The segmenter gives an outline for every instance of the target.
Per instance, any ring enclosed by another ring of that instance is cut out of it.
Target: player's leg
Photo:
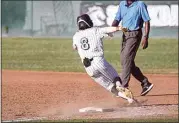
[[[96,82],[107,90],[111,92],[116,96],[117,96],[117,92],[112,88],[115,86],[114,83],[111,82],[110,79],[102,75],[104,74],[100,73],[97,73],[99,74],[91,77],[95,82]]]
[[[114,82],[113,84],[110,78],[103,75],[104,74],[99,71],[99,68],[96,67],[96,64],[92,63],[93,64],[89,67],[85,68],[86,71],[89,76],[96,82],[107,90],[111,92],[112,89],[114,85]],[[115,91],[114,94],[116,94]]]
[[[97,68],[95,63],[94,62],[96,61],[93,60],[91,64],[91,66],[85,68],[86,71],[89,76],[93,79],[100,85],[106,89],[109,90],[112,88],[113,84],[111,84],[111,80],[107,77],[104,77],[102,73],[100,72],[98,66]]]
[[[125,99],[130,103],[132,103],[134,100],[132,94],[132,92],[131,91],[127,89],[122,87],[123,86],[118,86],[118,90],[116,87],[115,83],[112,82],[109,78],[105,76],[101,73],[98,74],[91,77],[91,78],[100,85],[110,92],[115,96],[117,97],[121,97]]]
[[[111,92],[114,96],[119,97],[121,97],[125,99],[130,103],[132,103],[134,101],[133,96],[131,91],[127,89],[122,87],[123,86],[118,86],[118,90],[116,87],[115,83],[111,82],[110,82],[109,78],[105,76],[101,73],[102,74],[98,74],[98,76],[92,77],[90,78],[94,79],[95,83],[96,82],[107,90]]]
[[[113,89],[112,87],[110,91],[113,93],[114,91],[115,93],[117,89],[118,93],[118,97],[119,96],[123,98],[126,99],[131,103],[133,100],[133,96],[131,91],[126,88],[122,87],[121,85],[121,81],[119,76],[116,70],[103,58],[102,60],[101,60],[95,64],[97,69],[98,69],[101,74],[101,78],[105,78],[104,81],[100,81],[99,79],[99,83],[107,83],[111,82],[109,83],[114,84],[114,85]],[[98,81],[97,79],[96,81]]]
[[[94,65],[99,72],[104,76],[110,80],[110,82],[115,83],[117,82],[120,86],[121,85],[121,81],[117,72],[112,66],[113,65],[111,65],[103,58],[97,62],[94,63]]]
[[[109,75],[109,77],[113,80],[113,84],[114,82],[116,86],[115,88],[120,92],[118,92],[118,96],[128,100],[130,103],[133,102],[133,95],[131,91],[127,88],[125,88],[122,86],[122,82],[117,72],[113,67],[111,64],[109,64],[105,59],[104,61],[107,68],[107,71],[104,71],[106,75]],[[111,75],[110,77],[110,72],[111,73],[114,73],[112,74]],[[120,81],[120,85],[119,83]]]

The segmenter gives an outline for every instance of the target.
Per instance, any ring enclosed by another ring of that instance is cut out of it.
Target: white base
[[[79,109],[80,114],[81,113],[88,112],[103,112],[103,109],[102,108],[90,107],[85,107],[87,108],[83,108]]]

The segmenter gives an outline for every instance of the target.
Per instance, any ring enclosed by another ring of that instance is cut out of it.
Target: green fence
[[[76,17],[80,14],[85,13],[90,11],[91,15],[93,14],[94,19],[94,23],[96,23],[100,26],[109,26],[113,17],[109,17],[108,13],[112,11],[113,15],[115,14],[115,9],[119,3],[119,1],[82,1],[31,1],[7,1],[3,0],[2,3],[2,36],[32,36],[36,37],[47,36],[71,37],[77,29],[76,24]],[[153,37],[169,37],[178,38],[178,1],[145,1],[151,14],[151,19],[152,26],[150,35]]]

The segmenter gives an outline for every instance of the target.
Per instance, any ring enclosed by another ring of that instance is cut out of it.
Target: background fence
[[[113,19],[117,10],[118,5],[119,1],[78,1],[24,1],[2,1],[2,35],[5,36],[20,36],[32,36],[37,37],[50,36],[71,37],[77,29],[76,24],[76,17],[83,13],[88,13],[94,21],[94,25],[100,26],[104,26],[111,25]],[[148,6],[149,13],[151,18],[151,25],[152,27],[150,35],[153,37],[167,37],[178,38],[178,1],[144,1]]]

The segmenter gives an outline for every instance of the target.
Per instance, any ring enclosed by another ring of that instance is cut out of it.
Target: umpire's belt
[[[141,31],[143,29],[140,28],[136,30],[128,30],[127,32]]]
[[[93,61],[93,58],[90,59],[85,57],[83,60],[83,63],[85,67],[87,67],[91,66],[91,61]]]
[[[142,31],[141,27],[140,29],[134,30],[128,30],[128,31],[123,33],[124,36],[128,38],[133,37],[135,37],[142,32]]]

